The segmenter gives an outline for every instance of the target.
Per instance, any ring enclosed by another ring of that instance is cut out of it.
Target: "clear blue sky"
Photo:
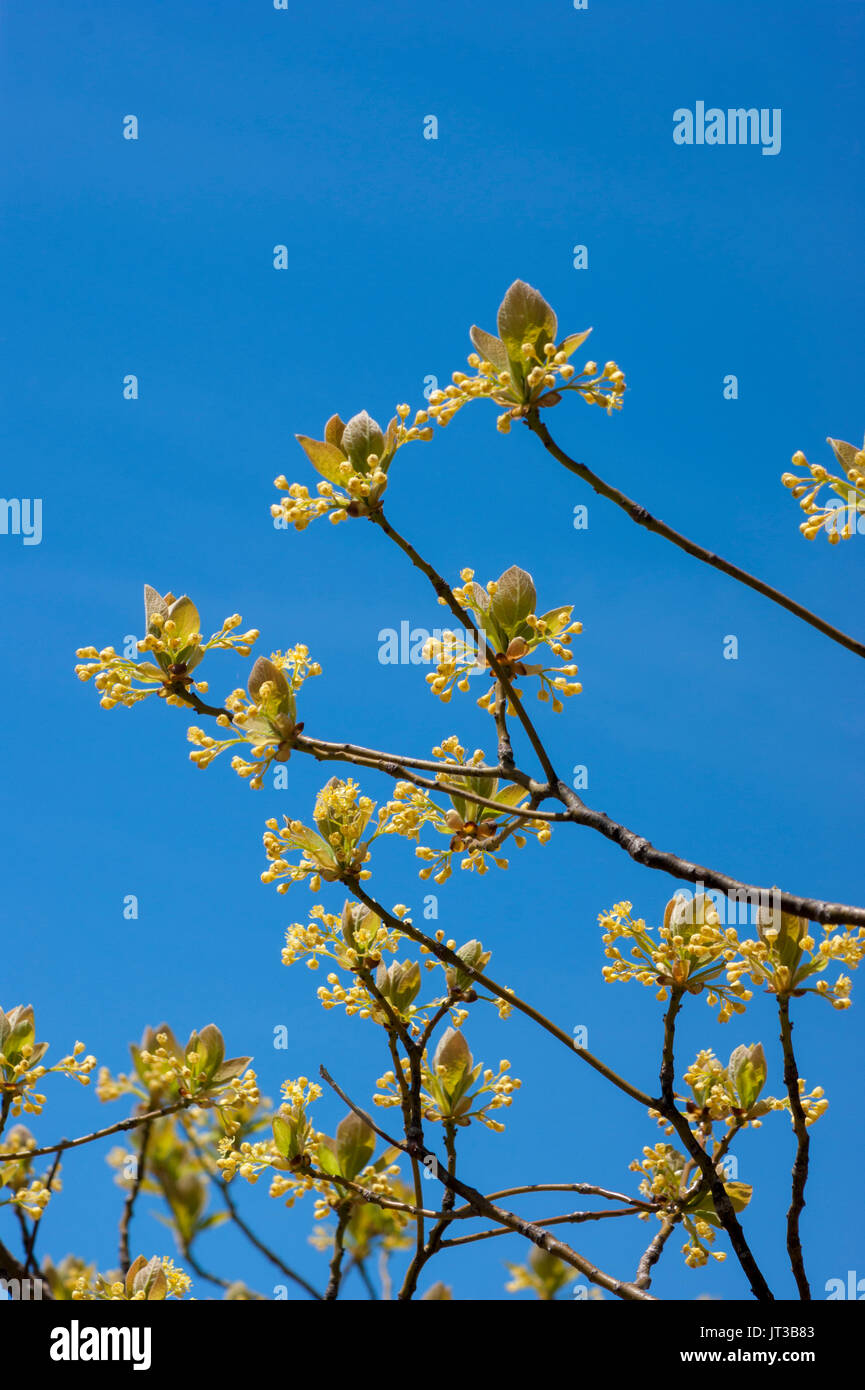
[[[184,716],[161,705],[106,713],[72,674],[75,647],[141,632],[143,582],[195,597],[209,632],[234,610],[262,631],[262,652],[305,641],[325,668],[302,706],[308,732],[421,753],[450,732],[492,748],[489,723],[468,696],[445,709],[430,697],[419,669],[378,663],[378,632],[403,620],[435,628],[442,614],[422,582],[370,527],[319,523],[301,536],[273,530],[268,513],[278,472],[314,481],[293,436],[365,407],[384,423],[398,400],[421,405],[424,378],[462,368],[472,321],[491,328],[503,290],[521,276],[554,302],[564,332],[594,326],[590,355],[622,364],[631,389],[617,418],[569,401],[548,422],[563,445],[673,524],[790,592],[845,629],[861,632],[864,541],[806,544],[779,478],[795,449],[826,459],[825,435],[857,440],[863,431],[861,3],[686,6],[630,0],[456,6],[234,3],[46,4],[7,6],[3,22],[3,494],[43,499],[43,543],[0,535],[7,636],[2,1005],[31,1000],[56,1058],[79,1036],[114,1071],[128,1063],[127,1042],[165,1016],[179,1033],[215,1020],[233,1052],[253,1053],[265,1093],[323,1063],[361,1100],[384,1065],[372,1027],[321,1012],[308,971],[279,965],[283,931],[312,901],[305,887],[282,899],[259,883],[265,817],[308,814],[322,772],[295,756],[288,790],[253,793],[222,763],[201,774],[188,763]],[[533,572],[545,606],[574,602],[583,694],[541,722],[559,766],[588,765],[588,800],[664,847],[748,879],[843,901],[861,901],[862,668],[854,657],[766,602],[639,530],[555,465],[522,430],[498,437],[492,407],[476,406],[434,441],[402,453],[388,493],[392,518],[450,578],[469,563],[486,579],[515,561]],[[568,1027],[587,1025],[590,1047],[648,1089],[655,1084],[660,1015],[651,991],[602,985],[597,912],[625,896],[653,920],[676,887],[589,832],[558,831],[547,849],[527,848],[506,875],[456,876],[440,894],[440,926],[459,940],[478,933],[494,952],[491,970]],[[648,1118],[516,1017],[504,1025],[489,1011],[468,1030],[476,1057],[509,1057],[524,1083],[503,1136],[473,1131],[464,1141],[464,1177],[488,1190],[528,1179],[629,1185],[628,1161],[659,1136]],[[863,1267],[861,1209],[837,1210],[838,1176],[861,1149],[862,1002],[844,1016],[809,998],[797,1011],[801,1071],[832,1103],[817,1127],[803,1230],[813,1286]],[[114,1265],[120,1198],[96,1149],[70,1158],[39,1248]],[[792,1133],[778,1116],[740,1142],[740,1178],[757,1186],[746,1226],[777,1294],[792,1295],[782,1250]],[[782,151],[673,144],[673,110],[705,105],[782,109]],[[771,1001],[760,997],[746,1021],[719,1029],[701,1001],[685,1011],[679,1057],[763,1039],[771,1059],[770,1090],[782,1089]],[[430,1270],[463,1297],[498,1298],[520,1242],[505,1239],[442,1257]],[[306,1244],[312,1204],[288,1214],[261,1186],[241,1194],[249,1220],[319,1282],[326,1262]],[[56,1081],[37,1133],[44,1142],[119,1118],[122,1110]],[[737,1263],[690,1273],[675,1249],[662,1261],[654,1288],[664,1297],[743,1296]],[[645,1226],[577,1230],[576,1247],[612,1271],[632,1274]],[[223,1230],[201,1247],[205,1262],[269,1291],[271,1270]],[[373,882],[385,902],[421,903],[412,852],[388,844]],[[243,659],[214,656],[208,672],[216,698],[244,680]],[[133,1228],[135,1249],[164,1250],[167,1239],[144,1201]],[[291,270],[273,270],[273,246],[288,246]],[[123,920],[123,895],[139,896],[139,920]],[[725,635],[739,636],[739,661],[722,660]],[[589,530],[571,525],[577,503],[589,502]],[[289,1053],[271,1047],[278,1024],[290,1029]],[[125,115],[139,117],[139,140],[121,138]],[[572,268],[574,245],[588,246],[589,269]],[[139,376],[139,400],[121,395],[127,373]],[[428,114],[439,118],[438,141],[421,137]],[[738,401],[721,394],[728,373],[739,377]],[[323,1100],[323,1129],[341,1114]]]

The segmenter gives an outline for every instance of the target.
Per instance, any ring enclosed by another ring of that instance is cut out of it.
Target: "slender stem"
[[[241,1216],[228,1184],[219,1177],[214,1183],[233,1223],[255,1249],[288,1278],[302,1288],[315,1300],[323,1301],[323,1296],[316,1288],[290,1267],[268,1246],[258,1237]],[[215,1177],[213,1168],[189,1126],[184,1124],[184,1130],[199,1160],[211,1177]]]
[[[787,1249],[801,1301],[811,1301],[812,1294],[805,1270],[800,1234],[800,1217],[805,1204],[805,1190],[809,1169],[810,1138],[800,1094],[798,1069],[792,1039],[793,1024],[790,1018],[790,1000],[788,995],[779,996],[778,1006],[784,1062],[784,1081],[789,1098],[793,1127],[798,1142],[792,1173],[791,1200],[787,1215]]]
[[[499,662],[497,656],[470,613],[458,602],[444,579],[385,518],[383,510],[371,514],[370,518],[407,556],[411,561],[429,580],[436,593],[465,628],[473,632],[479,644],[483,645],[488,663],[507,697],[529,740],[550,783],[555,784],[557,778],[554,768],[541,740],[513,687],[508,675]]]
[[[565,812],[554,813],[533,809],[532,816],[552,822],[571,823],[592,829],[622,849],[636,862],[647,868],[666,873],[676,879],[723,891],[732,902],[771,903],[786,911],[824,925],[865,926],[865,907],[812,898],[748,883],[724,873],[696,863],[672,852],[657,850],[648,839],[601,812],[587,806],[568,784],[558,779],[550,784],[539,783],[520,770],[503,767],[499,769],[484,768],[481,775],[506,775],[530,791],[536,800],[554,796],[567,808]],[[411,780],[445,794],[450,788],[442,783],[427,783],[411,777],[405,767],[422,765],[428,760],[406,759],[401,762],[398,755],[370,753],[369,759],[337,752],[339,748],[353,749],[355,745],[325,745],[322,741],[300,738],[294,745],[299,751],[325,761],[343,760],[379,771],[395,779]],[[227,713],[221,709],[206,707],[200,712],[214,714]],[[498,805],[473,795],[478,804]],[[465,795],[465,788],[451,788],[461,795]],[[200,703],[188,702],[200,710]],[[329,746],[334,752],[322,752]]]
[[[370,1300],[374,1301],[378,1301],[378,1295],[364,1260],[355,1254],[350,1262],[349,1269],[356,1268],[368,1293]]]
[[[202,1106],[202,1101],[200,1097],[184,1099],[167,1106],[139,1115],[132,1116],[111,1126],[71,1140],[63,1139],[56,1144],[17,1153],[0,1153],[0,1161],[37,1157],[49,1154],[60,1153],[149,1123],[159,1118],[176,1113],[187,1108],[191,1105]]]
[[[580,1195],[593,1195],[607,1200],[624,1203],[631,1207],[640,1208],[646,1211],[654,1211],[657,1204],[589,1184],[578,1183],[562,1184],[541,1184],[516,1186],[486,1194],[491,1201],[507,1197],[540,1192],[570,1192]],[[454,1215],[459,1217],[464,1209],[460,1209]]]
[[[675,1078],[674,1044],[676,1019],[681,1006],[683,989],[672,987],[670,994],[670,1001],[664,1016],[664,1037],[661,1068],[659,1076],[661,1095],[667,1106],[675,1106],[674,1082]]]
[[[42,1219],[33,1222],[25,1247],[25,1266],[28,1271],[36,1272],[34,1253],[35,1245]],[[57,1153],[45,1182],[46,1189],[50,1192],[60,1166],[62,1155]]]
[[[442,1201],[442,1215],[430,1234],[429,1241],[425,1244],[421,1242],[407,1271],[398,1299],[405,1301],[412,1299],[416,1291],[418,1277],[423,1267],[442,1247],[442,1238],[453,1218],[453,1209],[455,1201],[455,1194],[452,1188],[447,1188]],[[444,1120],[444,1135],[448,1164],[448,1174],[451,1179],[455,1178],[457,1161],[456,1148],[456,1127],[452,1121]]]
[[[865,657],[865,644],[847,635],[777,589],[684,536],[626,496],[623,492],[607,483],[585,465],[574,460],[556,444],[537,412],[533,409],[526,417],[527,426],[541,441],[548,452],[570,471],[587,483],[598,494],[615,503],[637,524],[663,537],[683,551],[759,593],[858,656]]]
[[[660,1079],[662,1094],[654,1107],[673,1127],[699,1169],[711,1193],[718,1217],[727,1233],[740,1265],[748,1277],[754,1297],[763,1301],[773,1301],[773,1296],[751,1250],[722,1180],[718,1173],[716,1159],[708,1154],[693,1133],[687,1119],[676,1107],[674,1090],[675,1072],[675,1027],[683,993],[682,989],[672,989],[669,1005],[664,1018],[664,1038]]]
[[[495,1205],[480,1192],[447,1173],[443,1165],[436,1163],[435,1173],[442,1185],[458,1194],[482,1215],[521,1234],[544,1250],[555,1255],[580,1272],[589,1280],[624,1300],[631,1301],[653,1300],[653,1296],[639,1289],[629,1282],[616,1279],[592,1264],[568,1245],[558,1240],[539,1226]],[[332,1078],[325,1067],[321,1065],[320,1074],[342,1101],[387,1143],[408,1155],[410,1151],[408,1145],[387,1133],[365,1112],[353,1102]],[[422,1158],[436,1157],[427,1151],[423,1151]]]
[[[627,1207],[590,1212],[584,1211],[577,1211],[545,1218],[537,1218],[537,1225],[546,1229],[551,1226],[565,1224],[577,1224],[639,1214],[639,1207]],[[497,1227],[492,1229],[441,1241],[441,1248],[450,1248],[500,1236],[518,1234],[509,1227]]]
[[[648,1289],[651,1283],[651,1272],[663,1252],[666,1243],[679,1219],[678,1216],[666,1216],[663,1221],[658,1231],[640,1259],[634,1282],[637,1287]]]
[[[630,1097],[649,1109],[657,1103],[644,1092],[633,1086],[585,1049],[575,1047],[573,1035],[565,1032],[536,1009],[461,959],[456,952],[418,930],[409,920],[395,917],[365,891],[357,879],[346,877],[345,882],[353,894],[379,916],[390,927],[404,934],[450,965],[470,974],[481,985],[494,995],[531,1018],[572,1052]]]
[[[210,1272],[200,1264],[189,1247],[183,1253],[183,1260],[198,1277],[225,1290],[231,1287],[231,1281]]]
[[[0,1240],[0,1280],[7,1281],[26,1281],[27,1277],[26,1268],[6,1246]],[[39,1276],[35,1276],[41,1278],[41,1295],[44,1300],[53,1300],[54,1295],[47,1280]]]
[[[129,1232],[134,1208],[146,1172],[146,1150],[152,1130],[152,1120],[142,1127],[140,1144],[134,1178],[125,1198],[119,1233],[119,1257],[122,1274],[125,1278],[131,1263],[129,1248]]]
[[[344,1252],[344,1236],[351,1214],[352,1206],[351,1202],[344,1202],[338,1209],[338,1216],[337,1227],[334,1237],[333,1254],[331,1259],[329,1280],[325,1296],[325,1301],[333,1301],[337,1299],[341,1281],[341,1269]]]

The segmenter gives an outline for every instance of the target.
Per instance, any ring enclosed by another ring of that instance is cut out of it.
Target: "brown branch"
[[[669,541],[684,552],[756,591],[859,657],[865,657],[865,644],[849,636],[775,588],[689,539],[649,513],[646,509],[603,480],[585,465],[574,460],[557,445],[535,410],[530,410],[526,418],[527,426],[541,441],[549,453],[566,468],[585,482],[599,495],[611,501],[621,509],[637,524]]]
[[[215,1184],[232,1221],[246,1238],[265,1258],[288,1278],[296,1283],[316,1300],[323,1301],[323,1296],[305,1279],[284,1263],[280,1257],[261,1240],[242,1218],[227,1183],[220,1178]],[[201,1163],[211,1177],[215,1176],[213,1168],[189,1126],[184,1124],[184,1130]]]
[[[545,1229],[551,1226],[566,1224],[576,1224],[638,1214],[640,1209],[636,1207],[627,1207],[590,1212],[584,1211],[577,1211],[547,1218],[536,1218],[537,1225]],[[511,1227],[498,1227],[469,1235],[444,1240],[441,1244],[441,1248],[450,1248],[503,1235],[518,1234]]]
[[[556,778],[550,785],[537,782],[519,769],[502,767],[498,769],[484,767],[478,775],[505,775],[531,792],[534,800],[552,795],[568,808],[565,812],[553,813],[535,809],[531,816],[554,823],[571,823],[592,829],[622,849],[636,862],[645,867],[668,874],[676,879],[702,885],[756,904],[771,901],[785,911],[824,925],[865,926],[865,908],[798,895],[746,882],[686,859],[672,852],[657,850],[648,839],[601,812],[588,807],[566,783]],[[355,749],[356,745],[330,745],[303,736],[296,741],[296,749],[323,761],[346,761],[444,793],[455,790],[464,797],[465,789],[412,777],[406,769],[410,766],[442,767],[427,760],[410,759],[370,750],[369,760],[352,753],[338,754],[338,748]],[[217,715],[228,711],[211,707],[201,708],[200,701],[192,705],[201,712]],[[474,795],[470,799],[499,809],[499,805]]]
[[[38,1220],[34,1220],[25,1246],[25,1269],[37,1273],[34,1256],[35,1244],[43,1217]],[[46,1189],[50,1192],[60,1166],[62,1155],[57,1153],[45,1182]]]
[[[445,580],[386,519],[381,509],[370,514],[370,518],[407,556],[413,565],[426,576],[438,596],[467,630],[471,630],[485,651],[487,661],[521,724],[551,785],[557,781],[555,770],[540,738],[518,695],[514,691],[510,678],[499,662],[496,654],[472,616],[456,599]]]
[[[796,895],[776,889],[746,883],[723,873],[695,863],[670,852],[659,851],[646,839],[611,819],[606,813],[595,811],[585,805],[566,783],[558,782],[557,793],[570,810],[569,819],[596,831],[626,851],[635,862],[652,869],[662,871],[677,879],[704,885],[747,900],[754,906],[770,902],[785,911],[825,925],[865,926],[865,908]]]
[[[129,1232],[134,1208],[146,1172],[146,1150],[152,1130],[152,1121],[148,1121],[142,1128],[140,1147],[137,1156],[136,1170],[133,1181],[126,1195],[119,1231],[119,1257],[122,1274],[125,1278],[131,1263],[129,1251]]]
[[[17,1153],[0,1153],[0,1162],[25,1158],[30,1158],[62,1152],[132,1129],[162,1117],[176,1113],[193,1105],[201,1107],[203,1103],[200,1097],[190,1097],[167,1106],[139,1115],[130,1117],[111,1126],[71,1140],[65,1139],[56,1144]]]
[[[656,1209],[657,1203],[646,1201],[590,1184],[579,1183],[559,1184],[546,1184],[542,1183],[518,1186],[486,1194],[491,1201],[517,1195],[554,1192],[570,1192],[580,1195],[594,1195],[606,1200],[625,1203],[630,1207],[639,1208],[651,1212]],[[463,1209],[454,1214],[460,1217]]]
[[[333,1301],[337,1299],[341,1281],[341,1268],[344,1251],[344,1237],[346,1228],[350,1219],[352,1207],[351,1202],[345,1202],[339,1207],[337,1227],[334,1237],[333,1255],[330,1264],[330,1271],[328,1284],[325,1296],[325,1301]]]
[[[676,1107],[674,1090],[675,1070],[674,1048],[676,1019],[681,1005],[682,991],[673,988],[664,1020],[664,1038],[660,1079],[662,1095],[653,1107],[672,1125],[699,1169],[706,1185],[710,1190],[718,1217],[727,1233],[736,1256],[749,1281],[755,1298],[764,1301],[773,1301],[773,1296],[751,1250],[723,1182],[717,1171],[717,1158],[709,1155],[694,1135],[687,1119]]]
[[[805,1270],[800,1234],[800,1217],[805,1204],[805,1190],[809,1169],[810,1138],[799,1088],[799,1076],[792,1038],[793,1025],[789,1014],[790,1002],[788,994],[778,998],[778,1006],[784,1062],[784,1081],[789,1098],[793,1128],[798,1142],[792,1173],[791,1200],[787,1215],[787,1249],[801,1301],[811,1301],[812,1296]]]
[[[666,1216],[663,1221],[658,1231],[640,1259],[634,1282],[637,1287],[648,1289],[651,1283],[651,1272],[663,1252],[666,1242],[677,1224],[679,1217]]]
[[[412,1299],[416,1291],[418,1278],[424,1266],[443,1246],[443,1236],[453,1219],[453,1211],[455,1200],[454,1189],[449,1187],[445,1191],[442,1202],[442,1215],[430,1233],[429,1239],[425,1245],[422,1239],[414,1257],[408,1267],[399,1296],[399,1301],[407,1301]],[[456,1176],[457,1157],[456,1150],[455,1126],[452,1121],[444,1120],[444,1137],[448,1162],[447,1167],[448,1176],[452,1179]],[[418,1221],[418,1228],[422,1233],[422,1226]]]
[[[620,1076],[599,1059],[585,1049],[575,1047],[573,1035],[569,1034],[545,1017],[541,1012],[476,969],[443,944],[427,936],[406,919],[398,919],[368,894],[357,879],[346,876],[344,881],[352,893],[375,913],[392,929],[397,930],[424,947],[442,961],[470,974],[474,980],[495,996],[526,1015],[619,1089],[645,1107],[654,1108],[658,1102]]]
[[[0,1240],[0,1280],[26,1282],[28,1277],[26,1269],[5,1245]],[[40,1279],[42,1299],[53,1300],[54,1295],[47,1279],[40,1275],[33,1276]]]
[[[542,1249],[556,1256],[585,1275],[590,1280],[625,1301],[654,1300],[652,1296],[628,1282],[619,1280],[596,1267],[566,1244],[559,1241],[535,1224],[497,1206],[476,1189],[449,1175],[436,1159],[435,1174],[442,1185],[459,1195],[479,1212],[498,1224],[506,1226],[524,1236]],[[367,1124],[385,1142],[411,1157],[409,1146],[385,1132],[370,1116],[354,1103],[332,1078],[325,1067],[320,1066],[320,1075],[347,1106]],[[416,1156],[423,1159],[436,1157],[429,1151],[422,1149]]]

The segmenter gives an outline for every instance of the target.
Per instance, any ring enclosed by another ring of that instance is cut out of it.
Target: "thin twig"
[[[25,1247],[25,1268],[29,1271],[36,1271],[34,1255],[35,1244],[43,1217],[33,1223]],[[46,1190],[50,1192],[60,1166],[62,1154],[57,1153],[45,1182]]]
[[[638,1287],[649,1289],[651,1282],[651,1272],[661,1255],[668,1239],[678,1221],[678,1217],[666,1216],[663,1221],[658,1231],[640,1259],[634,1282]]]
[[[122,1274],[125,1278],[131,1263],[129,1248],[129,1233],[134,1207],[146,1172],[146,1150],[152,1130],[152,1121],[142,1127],[140,1147],[137,1156],[136,1171],[131,1185],[127,1192],[119,1229],[119,1257]]]
[[[566,1224],[577,1224],[639,1214],[639,1208],[635,1207],[608,1209],[593,1212],[577,1211],[546,1218],[535,1218],[537,1225],[545,1229],[551,1226]],[[451,1248],[503,1235],[512,1235],[518,1233],[509,1227],[498,1227],[465,1236],[451,1238],[441,1242],[441,1248]]]
[[[778,998],[778,1006],[784,1062],[784,1081],[789,1098],[793,1128],[798,1142],[792,1172],[791,1200],[787,1215],[787,1249],[801,1301],[811,1301],[812,1295],[805,1269],[800,1234],[800,1217],[805,1204],[805,1190],[809,1169],[810,1138],[799,1088],[799,1076],[792,1038],[793,1026],[789,1014],[790,1002],[788,994]]]
[[[860,657],[865,657],[865,644],[847,635],[780,591],[686,537],[667,524],[651,515],[646,509],[606,482],[585,465],[573,460],[556,443],[534,409],[527,414],[526,422],[530,430],[540,439],[547,451],[570,471],[587,483],[598,494],[613,502],[639,525],[661,536],[686,553],[754,590]]]
[[[352,1206],[351,1202],[344,1202],[338,1210],[337,1228],[334,1237],[333,1253],[330,1265],[329,1281],[325,1295],[325,1301],[333,1301],[337,1298],[341,1281],[341,1268],[344,1251],[344,1234],[351,1216]]]
[[[380,917],[389,927],[402,933],[426,948],[440,959],[466,973],[495,996],[525,1014],[618,1088],[642,1105],[652,1108],[657,1102],[621,1077],[587,1050],[575,1047],[574,1038],[548,1019],[538,1010],[473,967],[442,943],[425,935],[407,919],[397,918],[367,893],[356,878],[346,877],[344,881],[354,895]]]
[[[435,1175],[440,1182],[468,1202],[482,1215],[521,1234],[545,1251],[555,1255],[584,1274],[587,1278],[623,1300],[632,1301],[654,1300],[652,1295],[637,1289],[630,1282],[618,1280],[596,1267],[566,1244],[557,1240],[535,1224],[497,1206],[476,1189],[449,1175],[436,1159]],[[332,1078],[325,1067],[321,1065],[320,1074],[342,1101],[386,1142],[406,1154],[410,1153],[409,1146],[385,1132],[370,1116],[354,1103]],[[425,1150],[418,1156],[424,1159],[436,1157],[430,1152]]]
[[[63,1139],[56,1144],[17,1153],[0,1153],[0,1162],[17,1159],[37,1157],[62,1152],[135,1128],[192,1106],[200,1107],[203,1103],[200,1097],[190,1097],[169,1105],[143,1114],[130,1117],[111,1126],[71,1140]]]
[[[215,1175],[213,1167],[188,1125],[184,1125],[184,1130],[193,1148],[202,1164],[214,1180],[214,1184],[228,1212],[232,1222],[253,1246],[273,1265],[283,1273],[286,1277],[300,1286],[314,1299],[323,1302],[323,1296],[316,1288],[289,1266],[268,1246],[258,1237],[241,1216],[232,1194],[228,1183]]]

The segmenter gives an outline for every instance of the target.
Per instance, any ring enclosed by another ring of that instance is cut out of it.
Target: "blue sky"
[[[193,595],[209,633],[234,610],[262,631],[261,652],[306,642],[325,669],[302,702],[307,732],[421,754],[450,732],[493,751],[489,722],[470,696],[439,706],[416,668],[378,662],[382,628],[441,625],[442,614],[420,576],[363,523],[279,533],[268,516],[277,473],[314,481],[294,436],[365,408],[384,423],[398,400],[421,406],[425,378],[463,368],[471,322],[492,328],[503,291],[520,276],[554,303],[563,333],[594,326],[588,355],[622,364],[630,389],[616,418],[568,400],[547,421],[561,445],[677,527],[792,594],[845,630],[861,633],[862,537],[834,548],[798,536],[799,513],[778,480],[795,448],[827,461],[826,435],[857,441],[863,428],[861,86],[862,5],[851,3],[694,6],[594,0],[579,13],[568,3],[429,6],[145,3],[8,6],[2,24],[4,151],[3,494],[43,500],[42,544],[0,535],[7,618],[2,1005],[31,1000],[56,1058],[79,1036],[114,1071],[127,1065],[127,1043],[164,1016],[180,1034],[213,1019],[233,1052],[253,1053],[265,1093],[323,1063],[365,1103],[384,1060],[372,1028],[321,1011],[308,972],[279,965],[284,928],[310,906],[305,887],[282,899],[260,884],[262,823],[270,815],[307,815],[323,773],[295,755],[287,790],[252,792],[222,763],[201,774],[188,763],[184,715],[159,704],[106,713],[72,674],[75,647],[141,633],[143,583]],[[861,901],[861,672],[854,657],[763,600],[643,532],[558,467],[522,429],[499,437],[493,407],[478,405],[397,461],[387,498],[392,521],[452,580],[467,563],[485,580],[515,562],[533,572],[544,607],[574,603],[583,694],[539,721],[559,767],[588,766],[587,800],[666,848],[747,879],[841,901]],[[565,1026],[587,1025],[590,1047],[645,1088],[655,1085],[660,1013],[651,991],[602,984],[597,912],[626,896],[652,921],[677,886],[587,831],[558,830],[548,846],[513,855],[508,874],[458,875],[441,891],[439,925],[459,940],[478,934],[494,953],[490,970]],[[509,1057],[523,1084],[503,1135],[466,1134],[463,1176],[487,1191],[530,1179],[629,1185],[628,1162],[659,1136],[649,1119],[519,1018],[501,1024],[490,1009],[466,1029],[477,1058]],[[837,1173],[861,1147],[862,1016],[805,999],[796,1013],[801,1073],[831,1098],[817,1128],[803,1232],[813,1286],[864,1266],[861,1211],[836,1212]],[[96,1148],[70,1158],[39,1248],[114,1265],[120,1197]],[[740,1142],[740,1177],[757,1188],[746,1226],[775,1293],[792,1296],[782,1240],[792,1151],[788,1122],[776,1116]],[[673,111],[697,103],[782,110],[782,151],[673,144]],[[782,1089],[771,1001],[758,997],[745,1021],[719,1028],[699,1000],[683,1015],[679,1057],[762,1039],[770,1056],[769,1091]],[[459,1298],[498,1298],[520,1242],[507,1238],[441,1256],[420,1285],[444,1277]],[[326,1261],[307,1244],[312,1206],[287,1212],[259,1187],[242,1195],[248,1220],[320,1283]],[[744,1295],[736,1261],[688,1272],[675,1248],[661,1262],[653,1288],[666,1298]],[[57,1080],[36,1131],[43,1142],[120,1118],[120,1110]],[[647,1230],[620,1222],[575,1231],[574,1245],[605,1268],[631,1275]],[[411,850],[389,843],[375,863],[374,890],[418,909],[422,893]],[[208,1236],[201,1259],[268,1292],[271,1270],[227,1230]],[[207,673],[216,699],[245,680],[243,658],[214,655]],[[148,1202],[140,1204],[133,1244],[149,1253],[166,1245]],[[342,1110],[324,1099],[320,1127],[332,1128]],[[123,920],[124,895],[139,897],[139,920]],[[121,138],[125,115],[139,117],[138,141]],[[576,504],[589,503],[588,530],[573,529]],[[739,660],[722,659],[726,635],[739,637]],[[123,400],[126,374],[139,377],[139,399]],[[273,269],[275,245],[288,247],[290,269]],[[289,1051],[272,1049],[277,1026],[289,1028]],[[588,247],[588,269],[573,269],[573,246]],[[438,117],[438,140],[423,139],[425,116]],[[729,373],[738,376],[738,400],[722,397]]]

